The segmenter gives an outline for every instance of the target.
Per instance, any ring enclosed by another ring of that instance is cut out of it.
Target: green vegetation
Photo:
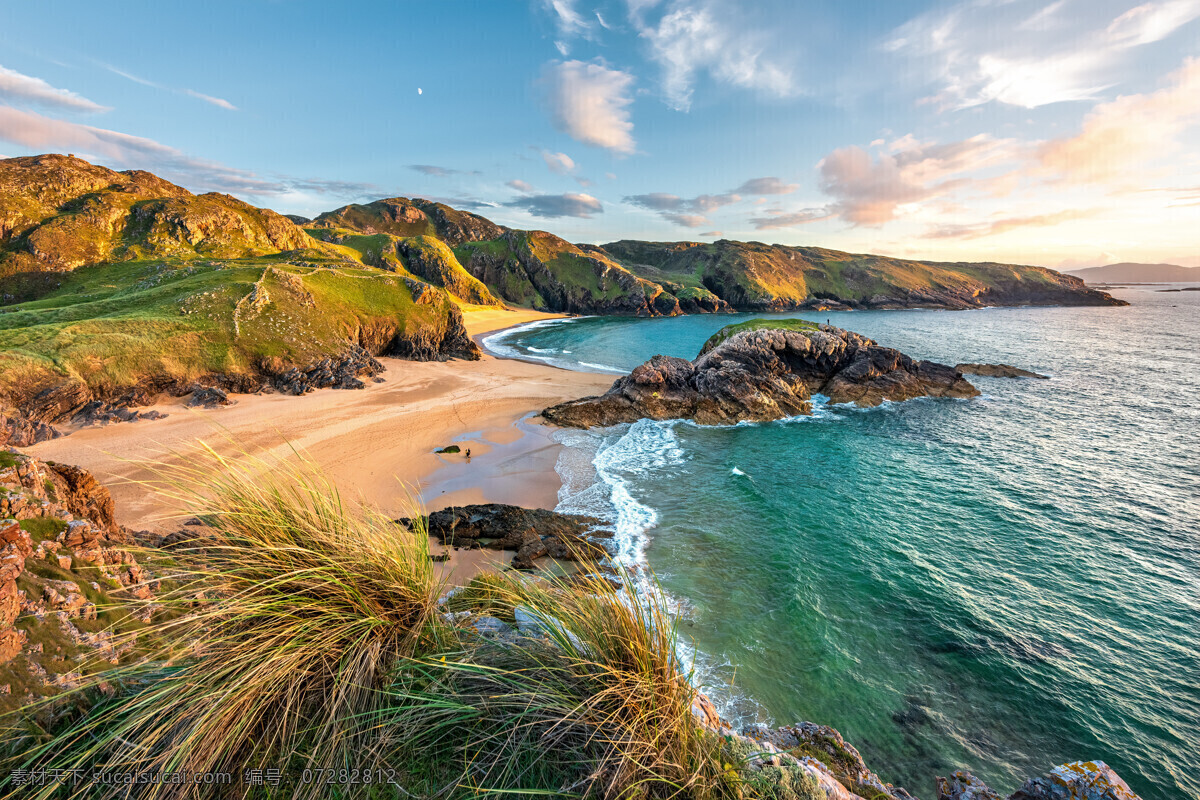
[[[77,689],[40,702],[11,724],[0,750],[3,769],[92,767],[199,772],[280,766],[291,783],[274,796],[326,796],[327,786],[299,783],[303,770],[369,768],[399,784],[401,796],[561,796],[609,798],[815,798],[804,775],[785,769],[776,784],[746,770],[747,749],[702,728],[691,713],[695,692],[677,654],[675,624],[655,592],[641,593],[627,574],[619,592],[603,576],[577,577],[570,583],[506,573],[479,579],[452,600],[453,615],[443,615],[436,602],[444,589],[434,577],[422,524],[402,529],[369,508],[346,502],[312,464],[250,458],[226,459],[208,450],[185,466],[155,467],[157,490],[213,523],[202,549],[179,553],[178,590],[159,596],[164,608],[138,637],[159,647],[137,664],[99,672]],[[152,785],[86,787],[86,797],[186,797],[187,786]],[[534,625],[538,634],[479,636],[472,624],[481,613]],[[337,797],[396,796],[397,789],[359,784],[339,787]],[[39,634],[68,668],[69,648],[45,631]],[[51,797],[56,788],[25,789],[28,797]]]
[[[49,517],[41,517],[21,520],[19,524],[22,529],[26,531],[35,542],[47,539],[53,539],[67,528],[67,523],[60,519]]]
[[[0,317],[0,393],[17,400],[55,383],[78,381],[100,395],[132,387],[150,375],[184,385],[207,373],[255,374],[265,358],[302,366],[318,358],[340,353],[366,329],[387,343],[382,331],[415,332],[426,326],[444,325],[449,303],[415,304],[407,284],[394,274],[358,264],[326,259],[294,263],[282,256],[212,262],[179,261],[133,262],[84,268],[62,275],[57,288],[38,300],[9,307]]]
[[[775,329],[798,332],[810,332],[819,330],[818,324],[802,319],[755,319],[726,326],[718,331],[706,341],[701,352],[707,352],[733,336],[742,332],[758,330],[771,330]]]

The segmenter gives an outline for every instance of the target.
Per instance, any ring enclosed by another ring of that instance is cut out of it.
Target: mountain
[[[1068,273],[1079,277],[1089,284],[1106,283],[1169,282],[1200,282],[1200,267],[1186,267],[1170,264],[1148,264],[1128,262],[1123,262],[1104,266],[1067,271]]]
[[[320,386],[356,386],[381,368],[373,356],[390,355],[419,359],[478,358],[478,349],[465,333],[460,306],[510,304],[557,312],[651,316],[730,311],[847,308],[956,308],[1024,304],[1122,305],[1074,277],[1031,266],[923,262],[821,249],[724,240],[713,243],[620,241],[601,246],[573,244],[544,231],[512,230],[475,214],[427,200],[398,197],[347,205],[314,218],[287,217],[217,192],[199,195],[142,170],[114,171],[71,156],[46,155],[0,160],[0,414],[18,414],[26,423],[1,425],[29,437],[38,423],[107,418],[127,406],[146,405],[160,392],[183,395],[196,389],[301,391]]]

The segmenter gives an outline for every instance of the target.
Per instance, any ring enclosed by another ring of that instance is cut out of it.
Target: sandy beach
[[[547,430],[529,417],[550,404],[607,390],[614,376],[566,371],[546,366],[484,355],[481,361],[417,362],[385,358],[384,380],[357,391],[322,390],[301,396],[272,394],[236,396],[236,405],[209,411],[186,408],[180,399],[154,406],[168,418],[77,429],[69,435],[27,449],[38,458],[76,464],[92,472],[113,493],[118,521],[132,528],[165,531],[178,528],[180,511],[132,482],[150,477],[141,461],[176,459],[172,452],[185,451],[202,440],[221,452],[251,451],[286,454],[291,446],[304,452],[320,465],[347,496],[358,497],[392,515],[409,515],[407,495],[417,495],[427,511],[466,503],[501,502],[553,509],[560,483],[554,467],[559,449]],[[521,310],[466,310],[466,326],[473,337],[534,320],[561,316]],[[459,573],[470,573],[476,560],[496,561],[501,553],[455,553]],[[451,444],[460,446],[460,454],[440,455],[433,451]]]

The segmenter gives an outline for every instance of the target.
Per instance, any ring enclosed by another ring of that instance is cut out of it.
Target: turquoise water
[[[1049,381],[972,378],[984,395],[974,400],[919,400],[867,410],[823,406],[812,419],[713,429],[646,421],[600,433],[566,432],[560,509],[605,514],[618,528],[622,559],[647,563],[679,606],[702,684],[737,721],[814,721],[836,726],[884,779],[932,798],[933,776],[968,768],[1005,793],[1060,762],[1082,758],[1105,760],[1147,800],[1200,796],[1200,295],[1135,289],[1117,292],[1134,304],[1127,308],[1050,308],[797,314],[855,330],[912,355],[947,362],[1006,362],[1052,375]],[[693,358],[707,336],[742,315],[647,320],[590,318],[504,334],[491,346],[569,366],[585,363],[627,370],[657,352]]]

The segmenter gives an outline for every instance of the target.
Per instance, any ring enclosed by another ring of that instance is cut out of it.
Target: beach
[[[78,465],[92,472],[114,495],[117,522],[136,530],[163,532],[179,529],[181,511],[137,482],[151,478],[146,461],[177,461],[202,440],[220,452],[287,455],[292,447],[306,454],[333,480],[346,497],[359,498],[393,516],[410,515],[413,497],[429,512],[451,505],[497,502],[553,509],[561,481],[554,469],[559,449],[547,430],[529,417],[550,404],[607,390],[613,377],[494,357],[485,353],[480,361],[420,362],[381,357],[387,369],[381,382],[356,391],[321,390],[301,396],[275,394],[235,395],[235,405],[213,410],[188,409],[179,398],[152,407],[168,418],[79,428],[66,436],[27,448],[37,458]],[[482,309],[463,312],[468,332],[475,338],[514,325],[562,316],[522,310]],[[494,562],[503,556],[489,551],[462,551],[447,568],[459,580],[476,570],[478,560]],[[433,451],[455,443],[461,453],[441,455]]]

